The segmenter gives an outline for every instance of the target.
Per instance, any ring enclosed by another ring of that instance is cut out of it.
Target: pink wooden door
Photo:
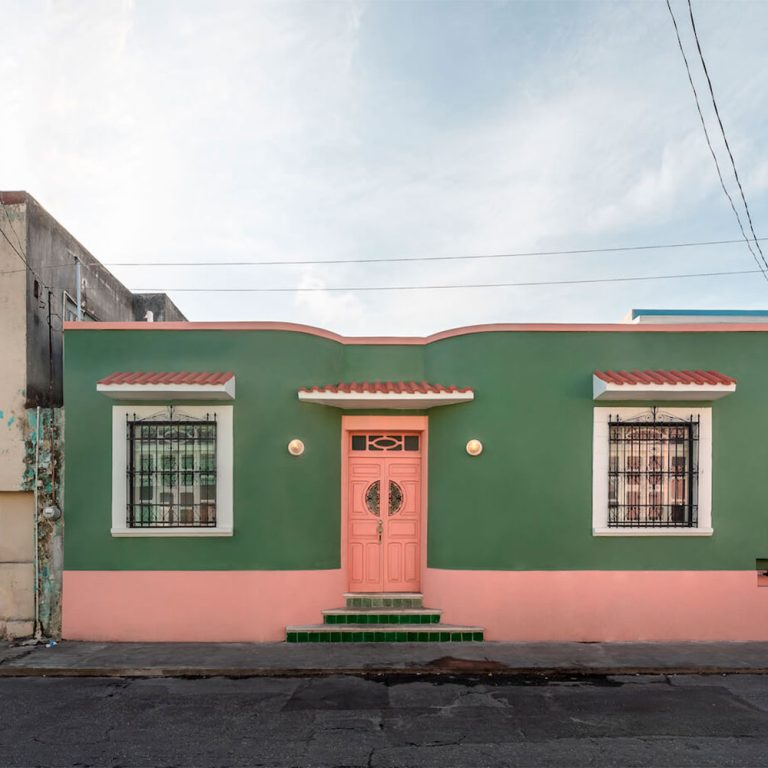
[[[419,590],[420,582],[421,522],[421,436],[401,433],[391,434],[383,433],[353,434],[347,455],[348,467],[348,528],[350,592],[410,592]]]

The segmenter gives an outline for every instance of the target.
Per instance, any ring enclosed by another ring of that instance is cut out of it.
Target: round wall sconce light
[[[480,455],[483,450],[483,446],[480,440],[472,439],[467,442],[466,447],[466,451],[469,455],[474,457]]]
[[[292,439],[288,444],[288,449],[289,453],[293,456],[298,456],[302,455],[305,449],[304,443],[298,439]]]

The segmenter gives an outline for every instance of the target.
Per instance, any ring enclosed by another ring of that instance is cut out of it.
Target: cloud
[[[99,3],[70,1],[56,5],[10,3],[10,24],[25,31],[0,50],[8,119],[0,121],[5,186],[27,188],[98,257],[106,261],[365,259],[498,253],[739,236],[708,156],[668,18],[656,6],[603,4],[424,4],[407,10],[400,4],[328,3]],[[326,326],[348,333],[424,333],[455,325],[510,320],[606,320],[621,317],[630,305],[677,304],[762,302],[762,286],[735,278],[707,286],[701,282],[490,290],[346,293],[176,294],[176,300],[193,319],[280,319]],[[749,266],[748,253],[726,250],[624,255],[288,267],[114,269],[132,287],[425,285],[569,279]],[[700,35],[710,44],[713,71],[756,221],[767,206],[766,138],[756,111],[768,92],[766,57],[758,31],[768,9],[756,3],[739,15],[715,2],[701,7]]]
[[[358,296],[351,293],[320,290],[329,287],[326,279],[318,273],[316,267],[305,271],[299,283],[299,287],[303,289],[312,289],[312,292],[299,293],[295,294],[295,306],[302,315],[310,315],[321,327],[334,328],[344,325],[353,333],[355,328],[363,327],[363,320],[365,312],[365,306]]]

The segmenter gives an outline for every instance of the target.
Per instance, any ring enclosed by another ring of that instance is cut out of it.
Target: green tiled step
[[[348,608],[346,609],[323,610],[323,623],[327,625],[351,624],[374,625],[430,624],[439,624],[442,611],[431,609],[357,609]]]
[[[308,625],[287,627],[287,642],[292,643],[311,642],[315,643],[344,642],[358,643],[369,642],[483,642],[483,631],[482,627],[445,625],[435,625],[399,625],[395,628],[391,625],[367,626],[363,629],[358,625]]]
[[[348,593],[344,595],[347,608],[360,609],[380,609],[384,608],[407,609],[419,609],[423,607],[421,593]]]

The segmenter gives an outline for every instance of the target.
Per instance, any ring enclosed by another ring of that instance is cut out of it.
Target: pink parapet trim
[[[641,324],[528,323],[506,323],[466,326],[439,332],[423,337],[374,336],[368,337],[344,336],[328,330],[307,325],[284,322],[245,322],[241,321],[209,322],[176,321],[158,322],[103,322],[65,321],[64,331],[128,330],[133,331],[284,331],[307,334],[334,341],[344,345],[394,345],[415,346],[424,345],[454,337],[474,334],[502,332],[562,332],[671,333],[689,333],[768,332],[768,323],[674,324],[667,325]]]
[[[65,571],[63,585],[63,638],[73,640],[166,642],[272,642],[285,640],[285,627],[289,624],[320,623],[322,609],[342,606],[346,583],[342,570],[316,571]]]
[[[308,334],[344,343],[345,337],[331,331],[308,325],[286,322],[274,322],[270,321],[258,322],[228,321],[164,321],[160,322],[132,321],[121,322],[111,321],[94,322],[78,321],[65,321],[63,325],[65,331],[109,330],[150,331],[189,331],[193,330],[262,331],[285,331]]]
[[[428,568],[423,581],[424,605],[443,608],[443,622],[485,626],[485,640],[530,642],[599,641],[768,641],[768,589],[758,588],[755,571],[462,571]]]

